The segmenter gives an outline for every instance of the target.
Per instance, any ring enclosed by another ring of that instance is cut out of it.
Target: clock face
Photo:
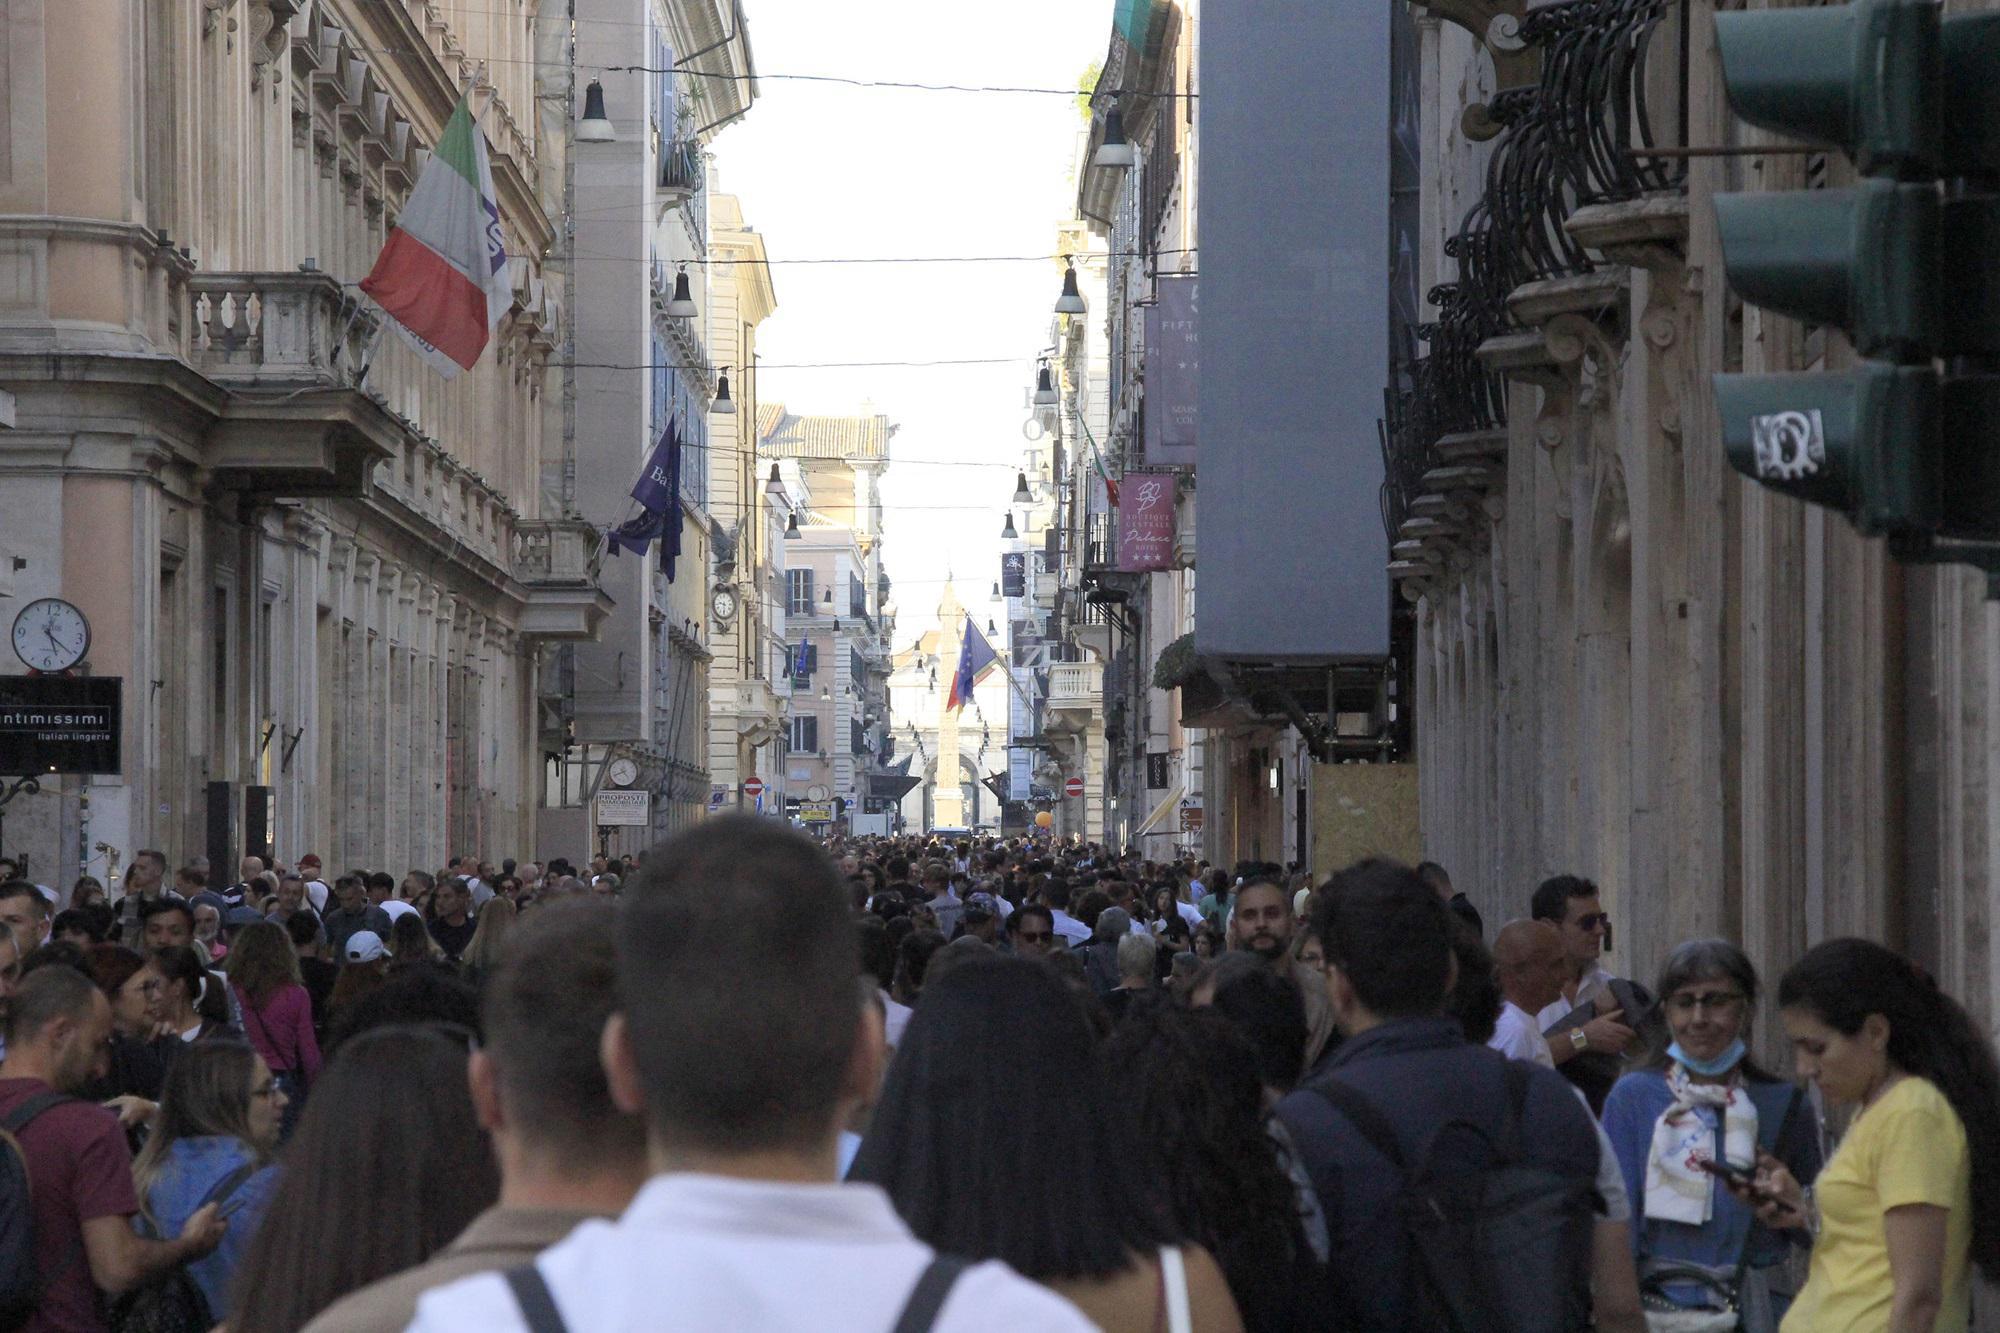
[[[625,758],[618,758],[611,763],[607,776],[613,784],[620,787],[630,786],[638,777],[638,768],[632,760]]]
[[[43,598],[30,603],[16,616],[12,631],[12,645],[19,659],[32,670],[47,672],[66,671],[84,658],[90,645],[90,632],[87,620],[77,607],[60,598]]]
[[[734,619],[737,609],[737,599],[733,592],[726,589],[715,592],[712,602],[712,608],[715,619],[721,622],[728,622]]]

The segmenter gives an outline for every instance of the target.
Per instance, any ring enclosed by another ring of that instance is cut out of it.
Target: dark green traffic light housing
[[[1718,195],[1713,200],[1729,285],[1749,304],[1843,332],[1863,361],[1850,370],[1785,375],[1716,375],[1714,385],[1730,465],[1767,487],[1845,513],[1863,533],[1889,535],[1899,556],[1962,560],[1969,544],[2000,543],[2000,12],[1945,18],[1934,0],[1851,0],[1848,4],[1719,13],[1714,18],[1729,102],[1741,118],[1800,142],[1841,150],[1864,176],[1850,188]]]
[[[1938,481],[1927,442],[1937,435],[1936,377],[1929,369],[1869,365],[1841,374],[1718,375],[1715,385],[1728,460],[1734,469],[1783,494],[1847,513],[1860,531],[1872,535],[1936,523],[1938,511]]]
[[[1805,143],[1838,149],[1848,155],[1863,174],[1914,180],[1935,175],[1942,104],[1936,77],[1941,24],[1938,5],[1924,0],[1854,0],[1844,5],[1720,12],[1714,18],[1729,104],[1741,119]]]

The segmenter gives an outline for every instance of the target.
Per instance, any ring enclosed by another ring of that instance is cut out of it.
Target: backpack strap
[[[0,1130],[16,1136],[45,1111],[63,1103],[81,1100],[63,1093],[51,1091],[31,1096],[15,1107],[4,1119],[0,1119]]]
[[[534,1262],[505,1270],[503,1276],[515,1299],[530,1333],[567,1333],[567,1326],[555,1304],[549,1286]]]
[[[1522,1125],[1533,1066],[1524,1061],[1506,1059],[1503,1063],[1503,1075],[1505,1086],[1505,1118],[1500,1147],[1508,1160],[1518,1162],[1526,1158],[1522,1134]]]
[[[938,1254],[920,1276],[893,1328],[893,1333],[930,1333],[949,1294],[961,1275],[971,1265],[967,1259]]]
[[[1350,1121],[1366,1141],[1400,1170],[1407,1170],[1407,1164],[1394,1127],[1363,1093],[1335,1079],[1326,1079],[1311,1085],[1310,1090],[1323,1098]]]

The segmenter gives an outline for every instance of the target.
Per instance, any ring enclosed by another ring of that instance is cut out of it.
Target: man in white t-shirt
[[[1550,922],[1520,919],[1507,923],[1496,936],[1493,949],[1496,979],[1505,1002],[1488,1045],[1511,1057],[1554,1069],[1549,1043],[1540,1031],[1537,1014],[1561,996],[1568,969],[1560,930]]]
[[[904,1311],[934,1309],[936,1333],[1082,1333],[1093,1325],[1067,1301],[994,1261],[959,1267],[914,1237],[879,1187],[836,1182],[839,1133],[853,1111],[874,1095],[884,1056],[883,1030],[856,985],[854,929],[846,881],[811,839],[755,816],[730,816],[700,823],[652,856],[623,899],[617,978],[623,1007],[606,1025],[600,1048],[613,1102],[645,1117],[655,1174],[619,1219],[584,1223],[530,1265],[466,1279],[423,1296],[412,1333],[517,1333],[530,1327],[525,1309],[543,1312],[535,1327],[599,1333],[675,1328],[874,1333],[897,1327]]]

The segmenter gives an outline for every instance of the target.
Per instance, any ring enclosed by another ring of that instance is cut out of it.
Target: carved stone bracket
[[[268,67],[274,83],[283,76],[284,64],[278,59],[286,50],[289,38],[287,26],[291,17],[301,8],[302,0],[250,0],[248,13],[252,87],[259,90],[263,85]]]
[[[1487,51],[1495,70],[1495,87],[1502,90],[1533,84],[1539,76],[1542,53],[1519,39],[1519,27],[1529,5],[1526,0],[1427,0],[1425,7],[1436,16],[1464,28]],[[1501,129],[1484,104],[1468,105],[1461,119],[1461,129],[1470,140],[1483,141],[1495,137]]]

